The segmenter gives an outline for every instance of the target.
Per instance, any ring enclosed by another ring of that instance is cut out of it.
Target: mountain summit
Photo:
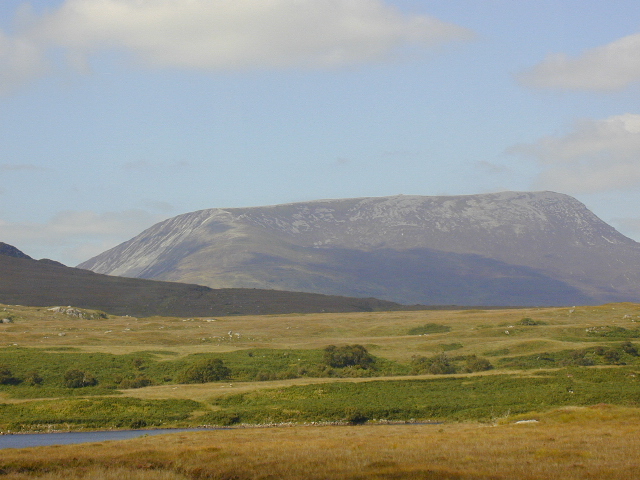
[[[181,215],[152,226],[134,238],[78,266],[105,274],[201,284],[216,288],[227,287],[261,288],[381,298],[403,303],[475,305],[558,305],[600,303],[612,301],[640,301],[640,244],[620,234],[572,197],[552,192],[507,192],[491,194],[456,196],[401,196],[328,200],[249,208],[209,209]]]

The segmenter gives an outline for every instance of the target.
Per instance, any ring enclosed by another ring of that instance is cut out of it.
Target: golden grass
[[[429,355],[442,351],[446,345],[456,342],[463,346],[456,354],[478,354],[505,349],[517,353],[532,353],[582,347],[581,343],[570,338],[584,331],[586,327],[607,324],[635,328],[640,320],[640,304],[616,304],[594,307],[485,310],[458,310],[324,314],[247,316],[185,319],[156,317],[148,318],[114,317],[98,320],[82,320],[39,308],[0,306],[0,313],[13,315],[14,324],[0,325],[1,346],[13,345],[48,348],[73,347],[88,351],[127,353],[148,349],[173,351],[181,355],[200,352],[220,352],[251,348],[322,348],[329,344],[361,343],[374,354],[393,360],[406,362],[414,355]],[[425,335],[407,335],[408,330],[429,323],[451,326],[451,332]],[[524,316],[546,322],[544,326],[522,327],[518,323]]]
[[[0,464],[6,480],[41,478],[49,480],[66,479],[199,479],[203,478],[236,479],[458,479],[512,479],[529,480],[554,479],[573,480],[592,479],[605,480],[638,478],[640,465],[640,409],[597,406],[586,408],[566,408],[539,415],[527,415],[526,419],[538,419],[537,423],[515,424],[512,419],[501,424],[384,425],[349,427],[293,427],[238,429],[183,433],[141,438],[132,440],[73,446],[47,447],[3,451]]]

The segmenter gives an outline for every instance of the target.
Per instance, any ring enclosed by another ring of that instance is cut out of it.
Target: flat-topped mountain
[[[328,200],[249,208],[209,209],[181,215],[152,226],[134,238],[81,264],[81,268],[114,275],[193,283],[215,287],[242,287],[276,289],[356,296],[373,296],[403,303],[476,305],[551,305],[601,303],[611,301],[640,300],[640,244],[622,235],[589,211],[582,203],[567,195],[550,192],[507,192],[491,194],[459,196],[405,196]]]

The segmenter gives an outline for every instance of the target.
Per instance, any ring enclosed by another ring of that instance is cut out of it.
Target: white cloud
[[[47,69],[47,65],[41,53],[39,46],[28,38],[19,36],[12,38],[7,36],[0,30],[0,94],[5,94],[11,92],[16,88],[44,74]]]
[[[564,135],[544,137],[533,144],[518,145],[509,149],[509,153],[520,154],[534,158],[543,168],[536,187],[577,194],[623,189],[640,186],[640,114],[624,114],[600,120],[585,120],[577,123],[572,131]]]
[[[130,210],[121,212],[98,213],[89,211],[67,211],[58,213],[48,223],[13,223],[0,220],[0,241],[13,245],[34,258],[51,258],[71,266],[75,265],[131,238],[150,226],[165,218],[142,210]]]
[[[624,37],[611,43],[588,50],[575,59],[560,53],[550,55],[542,62],[518,76],[519,81],[526,86],[537,88],[588,90],[603,91],[619,90],[640,81],[640,33]]]
[[[8,71],[7,78],[0,78],[5,85],[18,83],[42,72],[43,53],[53,48],[63,49],[71,65],[84,69],[87,57],[104,50],[124,51],[143,66],[198,69],[213,71],[262,68],[332,68],[385,60],[397,56],[402,47],[413,46],[428,48],[447,42],[474,38],[471,31],[426,15],[404,14],[382,0],[81,0],[66,0],[59,8],[38,18],[32,16],[16,38],[0,37],[0,71]]]

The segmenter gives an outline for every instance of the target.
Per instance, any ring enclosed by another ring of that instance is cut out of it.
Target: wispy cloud
[[[67,211],[58,213],[46,223],[19,223],[0,220],[0,238],[3,242],[11,244],[35,258],[46,257],[63,262],[68,265],[75,265],[138,234],[143,230],[167,217],[163,215],[153,214],[143,210],[130,210],[121,212],[98,213],[90,211]]]
[[[551,54],[543,61],[530,69],[519,74],[517,78],[524,85],[536,88],[607,91],[619,90],[640,81],[640,32],[617,40],[611,43],[588,50],[578,57],[573,58],[561,53]]]
[[[269,0],[144,0],[65,0],[60,7],[44,15],[30,19],[15,37],[0,36],[0,73],[0,89],[6,89],[43,73],[46,63],[45,58],[50,49],[61,49],[66,53],[69,64],[83,69],[87,58],[106,50],[123,51],[140,65],[151,67],[187,68],[213,71],[263,68],[335,68],[386,60],[397,55],[406,46],[429,48],[448,42],[473,39],[474,34],[469,30],[426,15],[404,14],[383,0]]]
[[[520,144],[509,149],[508,153],[524,155],[534,159],[544,168],[535,186],[570,193],[592,193],[640,186],[640,115],[628,113],[599,120],[584,120],[577,123],[570,132],[563,135],[545,137],[532,144]]]
[[[48,69],[47,63],[42,54],[41,47],[37,42],[27,36],[23,36],[9,37],[0,30],[0,94],[5,94],[12,91],[16,88],[37,78],[45,74]]]

